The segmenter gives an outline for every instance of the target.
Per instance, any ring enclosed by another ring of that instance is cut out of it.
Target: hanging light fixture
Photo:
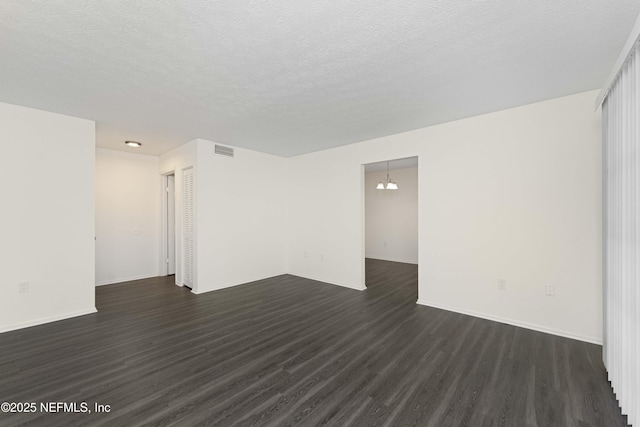
[[[376,189],[398,190],[398,185],[392,180],[390,180],[389,175],[389,163],[387,160],[387,175],[386,186],[383,181],[381,181],[377,184]]]

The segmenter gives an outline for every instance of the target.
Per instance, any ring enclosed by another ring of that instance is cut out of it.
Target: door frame
[[[420,259],[420,232],[421,212],[423,209],[420,193],[421,174],[423,170],[421,166],[421,156],[417,154],[407,156],[387,158],[360,164],[360,177],[361,207],[361,258],[362,283],[363,289],[366,289],[366,226],[366,198],[365,194],[366,178],[366,172],[365,167],[369,164],[412,158],[416,158],[418,163],[417,168],[418,175],[416,184],[418,189],[417,211],[418,221],[417,227],[418,253],[418,301],[421,301],[421,279],[422,273]]]
[[[178,276],[177,271],[178,267],[177,248],[177,225],[176,193],[176,174],[174,169],[161,174],[161,235],[160,262],[160,276],[166,276],[169,274],[168,269],[168,264],[167,259],[169,258],[168,253],[168,203],[167,199],[168,177],[172,175],[174,176],[174,256],[175,284],[179,286],[183,285],[177,280]]]

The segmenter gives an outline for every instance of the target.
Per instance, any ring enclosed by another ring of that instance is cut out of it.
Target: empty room
[[[0,287],[0,426],[317,426],[640,426],[640,61],[640,3],[636,1],[379,1],[328,2],[242,1],[0,1],[0,154],[8,182],[2,211],[3,277]]]

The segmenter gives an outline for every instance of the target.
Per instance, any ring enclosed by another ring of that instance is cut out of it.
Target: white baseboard
[[[419,299],[417,304],[445,310],[458,313],[507,324],[532,330],[545,333],[595,344],[600,345],[603,343],[601,338],[586,336],[562,330],[521,321],[469,310],[456,307],[433,303]]]
[[[156,277],[160,277],[157,275],[137,275],[139,276],[134,276],[122,278],[114,279],[106,281],[96,282],[95,286],[101,286],[120,283],[124,282],[144,279]]]
[[[396,258],[392,258],[380,256],[373,256],[365,255],[365,258],[373,259],[376,260],[387,261],[417,265],[419,261],[415,260],[401,259]]]
[[[37,319],[26,322],[15,324],[0,328],[0,333],[12,331],[29,327],[40,325],[57,321],[64,320],[75,317],[96,313],[97,309],[95,307],[90,309],[53,316],[42,318]]]
[[[355,290],[362,291],[367,289],[366,286],[362,285],[356,285],[340,283],[332,282],[328,281],[324,279],[307,276],[304,276],[296,274],[290,274],[290,275],[316,281],[321,282],[332,285],[338,286]]]
[[[271,275],[264,277],[260,277],[252,279],[245,280],[240,282],[236,282],[220,285],[214,288],[208,289],[200,289],[199,287],[196,289],[192,289],[191,292],[195,294],[200,294],[214,291],[228,288],[242,285],[262,280],[264,280],[279,276],[286,274],[287,273],[281,273],[279,274]],[[181,284],[177,286],[182,286]]]

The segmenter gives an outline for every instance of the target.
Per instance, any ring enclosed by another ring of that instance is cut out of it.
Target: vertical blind
[[[640,64],[640,45],[636,43],[628,59],[623,65],[602,106],[603,121],[604,259],[604,336],[603,357],[610,381],[623,413],[627,415],[629,424],[640,426],[640,220]]]

